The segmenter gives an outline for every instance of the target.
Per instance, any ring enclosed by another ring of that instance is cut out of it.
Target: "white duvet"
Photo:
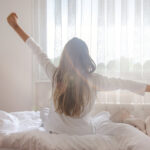
[[[123,124],[117,124],[110,121],[105,121],[99,128],[99,134],[93,135],[77,136],[71,136],[63,134],[50,134],[45,131],[41,126],[41,121],[39,112],[32,112],[34,111],[27,112],[23,112],[7,113],[3,111],[0,111],[0,148],[4,147],[7,148],[12,148],[22,150],[150,150],[150,138],[131,126]]]

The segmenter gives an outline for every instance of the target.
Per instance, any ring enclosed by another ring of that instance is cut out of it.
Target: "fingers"
[[[18,17],[16,13],[15,15],[18,20]]]
[[[7,17],[10,18],[8,17],[13,17],[18,18],[17,14],[13,12]]]
[[[11,13],[7,18],[7,22],[8,22],[10,26],[15,27],[17,25],[17,21],[18,17],[16,13]]]
[[[18,17],[16,13],[12,13],[12,16],[15,16],[17,19]]]

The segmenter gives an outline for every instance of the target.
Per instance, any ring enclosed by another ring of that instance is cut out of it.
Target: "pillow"
[[[16,131],[19,125],[19,120],[14,116],[6,112],[2,111],[0,111],[0,132],[5,132],[10,131],[8,132],[12,131]]]

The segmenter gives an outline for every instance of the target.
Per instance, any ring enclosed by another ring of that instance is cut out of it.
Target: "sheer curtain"
[[[80,38],[84,40],[87,44],[91,55],[97,65],[97,72],[104,75],[112,77],[119,77],[127,79],[134,80],[141,82],[150,83],[150,0],[47,0],[46,5],[47,10],[46,15],[46,48],[49,59],[50,57],[57,66],[61,53],[66,42],[70,39],[75,36]],[[98,93],[97,102],[104,103],[114,103],[118,104],[123,103],[128,103],[132,104],[137,103],[141,104],[150,103],[150,97],[149,93],[142,97],[127,91],[114,91],[112,92]]]

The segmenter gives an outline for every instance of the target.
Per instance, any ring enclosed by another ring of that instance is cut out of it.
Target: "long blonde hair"
[[[78,117],[83,112],[85,105],[89,102],[91,98],[90,89],[88,82],[88,78],[89,78],[91,73],[95,71],[96,66],[94,62],[89,55],[89,51],[87,46],[85,42],[80,39],[76,38],[72,38],[72,39],[68,41],[63,50],[61,57],[60,63],[53,76],[53,92],[54,104],[55,108],[58,113],[73,117]]]

